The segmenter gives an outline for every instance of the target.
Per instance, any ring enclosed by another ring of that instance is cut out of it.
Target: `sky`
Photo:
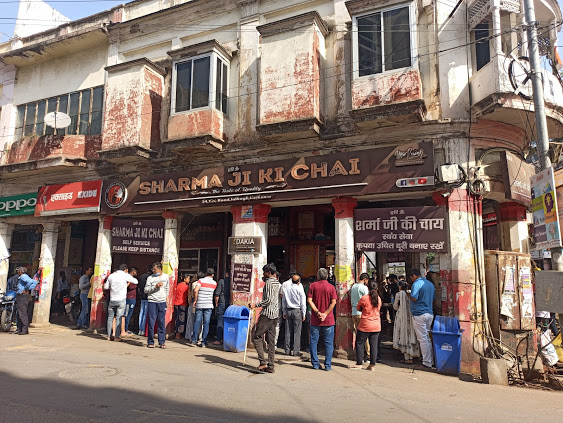
[[[46,2],[72,20],[78,19],[109,9],[114,6],[127,1],[101,0],[52,0]],[[0,42],[6,42],[13,34],[14,27],[18,9],[19,0],[0,0]],[[563,56],[563,32],[558,33],[558,43],[560,55]],[[560,6],[563,10],[563,0],[558,0]]]

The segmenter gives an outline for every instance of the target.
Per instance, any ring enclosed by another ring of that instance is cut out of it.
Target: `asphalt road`
[[[559,421],[562,409],[563,393],[520,388],[490,386],[397,365],[377,365],[374,372],[347,369],[348,361],[334,360],[332,372],[314,371],[307,362],[288,362],[276,364],[276,374],[253,374],[238,368],[243,358],[241,353],[229,353],[211,348],[203,349],[169,341],[167,350],[145,348],[144,338],[134,337],[120,343],[107,341],[104,337],[52,325],[48,330],[32,330],[30,337],[0,333],[0,374],[2,390],[0,397],[0,422],[74,422],[241,422],[423,422],[517,422],[521,421],[550,422]],[[256,354],[251,350],[248,363],[257,365]]]

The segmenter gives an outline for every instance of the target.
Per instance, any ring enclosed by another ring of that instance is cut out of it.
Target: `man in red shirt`
[[[307,294],[307,301],[312,311],[311,317],[310,342],[311,362],[314,369],[322,369],[320,365],[317,353],[317,347],[321,331],[322,332],[325,346],[325,353],[324,370],[328,371],[331,370],[331,363],[334,346],[334,340],[335,320],[333,310],[336,304],[337,297],[336,288],[327,281],[328,276],[328,272],[324,267],[318,270],[318,281],[311,284]]]

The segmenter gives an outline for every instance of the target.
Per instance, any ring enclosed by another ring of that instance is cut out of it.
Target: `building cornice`
[[[315,11],[313,11],[270,23],[258,26],[257,29],[262,36],[269,36],[294,30],[299,28],[308,27],[315,23],[324,36],[328,36],[328,27],[319,14]]]

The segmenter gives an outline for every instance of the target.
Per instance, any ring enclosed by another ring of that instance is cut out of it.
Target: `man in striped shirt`
[[[269,263],[263,267],[263,274],[266,282],[263,291],[263,300],[257,304],[249,304],[251,309],[263,307],[256,326],[255,334],[253,338],[253,342],[259,358],[260,364],[258,370],[274,374],[275,341],[276,333],[276,327],[279,315],[279,299],[280,285],[278,280],[275,276],[277,270],[273,263]],[[267,362],[265,359],[263,338],[265,334],[267,338],[268,348],[268,357]]]
[[[206,347],[208,343],[207,339],[209,330],[209,325],[213,308],[213,295],[218,283],[213,279],[215,271],[211,268],[207,268],[206,277],[199,280],[195,283],[193,305],[195,312],[194,325],[192,338],[189,342],[193,344],[197,339],[197,346]],[[203,329],[202,338],[198,339],[202,322],[203,319]]]

